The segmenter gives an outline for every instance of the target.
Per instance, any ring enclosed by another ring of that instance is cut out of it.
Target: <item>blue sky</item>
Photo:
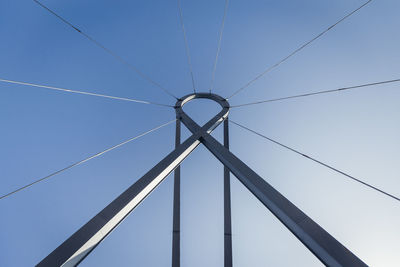
[[[175,116],[173,109],[0,83],[0,120],[2,124],[0,144],[0,195],[170,120]],[[399,168],[400,94],[398,83],[345,92],[233,109],[230,114],[231,119],[315,157],[395,195],[400,196]],[[47,181],[0,201],[0,266],[31,266],[37,263],[172,150],[174,146],[174,126],[170,125],[122,147],[61,174]],[[231,151],[369,265],[376,266],[398,266],[400,262],[400,207],[399,203],[239,128],[231,124]],[[173,104],[175,100],[133,72],[31,1],[4,0],[0,4],[0,78]],[[231,105],[283,96],[400,78],[399,2],[394,0],[375,1],[230,100]],[[230,0],[215,81],[215,92],[225,97],[364,2],[357,0],[317,1],[238,1]],[[178,96],[192,92],[176,1],[50,1],[43,2]],[[222,166],[204,147],[200,146],[182,164],[182,266],[223,266]],[[172,229],[172,177],[168,177],[80,266],[170,266]],[[321,266],[320,262],[232,176],[233,253],[235,266]],[[181,1],[197,89],[208,91],[225,1]],[[208,101],[195,101],[184,107],[199,122],[208,120],[219,108]],[[213,134],[221,140],[222,132],[219,127]],[[190,135],[183,129],[183,138]]]

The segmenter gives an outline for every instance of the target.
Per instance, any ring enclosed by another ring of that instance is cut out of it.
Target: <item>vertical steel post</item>
[[[224,164],[224,267],[232,267],[232,244],[231,223],[231,204],[230,175],[230,171]],[[227,118],[224,122],[224,147],[229,150],[229,122]]]
[[[173,226],[172,247],[172,267],[180,267],[180,165],[174,170],[174,186],[173,209]],[[180,145],[181,137],[180,138],[181,132],[181,123],[179,119],[176,122],[175,146],[176,149]]]

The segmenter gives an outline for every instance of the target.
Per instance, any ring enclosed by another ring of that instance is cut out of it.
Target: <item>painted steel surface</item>
[[[223,98],[215,94],[203,93],[195,93],[186,96],[178,100],[175,106],[177,119],[181,121],[193,134],[162,160],[147,173],[57,248],[36,266],[75,266],[87,256],[118,224],[122,222],[124,218],[174,170],[179,166],[182,162],[200,143],[204,144],[217,159],[231,172],[311,251],[317,257],[327,266],[368,266],[358,258],[327,232],[282,195],[214,138],[210,134],[218,125],[226,119],[229,113],[229,103]],[[213,100],[222,106],[222,110],[202,127],[195,122],[183,111],[182,106],[196,98],[205,98]]]

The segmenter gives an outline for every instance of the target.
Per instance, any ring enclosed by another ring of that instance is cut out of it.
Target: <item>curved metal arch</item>
[[[189,94],[180,99],[176,102],[175,107],[177,119],[182,121],[186,127],[194,133],[204,131],[207,133],[211,133],[220,123],[228,117],[230,106],[227,100],[219,95],[207,93],[196,93],[192,94]],[[214,101],[218,103],[223,109],[203,126],[201,127],[188,116],[183,110],[183,106],[194,99],[209,99]]]
[[[213,100],[219,104],[220,104],[222,108],[226,108],[229,109],[230,107],[229,103],[228,103],[227,99],[224,98],[216,94],[210,93],[191,93],[177,100],[175,107],[177,109],[181,109],[185,104],[194,99],[204,98]]]

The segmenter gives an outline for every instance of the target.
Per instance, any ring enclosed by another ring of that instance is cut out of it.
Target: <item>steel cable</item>
[[[312,157],[309,156],[297,150],[285,145],[266,136],[259,133],[231,120],[228,120],[232,123],[242,128],[272,142],[291,151],[304,157],[315,162],[332,170],[347,177],[356,182],[372,189],[398,201],[400,201],[400,198],[399,198],[380,189],[361,180],[357,178],[335,168]]]
[[[225,4],[223,17],[219,34],[218,44],[217,49],[216,56],[214,62],[212,74],[211,83],[209,91],[210,95],[214,86],[215,77],[216,69],[218,61],[221,45],[222,41],[222,37],[224,28],[227,11],[228,10],[229,0],[225,0]]]
[[[302,94],[289,96],[285,97],[271,99],[253,102],[249,103],[234,105],[231,106],[231,108],[243,107],[244,106],[253,105],[271,102],[281,101],[296,98],[311,96],[321,94],[337,92],[354,89],[372,86],[385,84],[397,82],[400,82],[400,79],[396,79],[394,80],[390,80],[384,81],[365,84],[347,87],[343,87],[341,88],[314,92]]]
[[[138,103],[156,105],[158,106],[173,107],[172,105],[162,104],[154,102],[147,101],[121,97],[111,96],[107,95],[88,92],[68,89],[51,86],[35,84],[31,83],[16,81],[12,80],[2,79],[0,77],[0,82],[22,85],[48,89],[53,90],[66,92],[80,94],[94,96],[106,98],[111,99],[126,101]]]
[[[36,180],[35,181],[28,184],[8,193],[4,195],[0,196],[0,200],[8,197],[14,194],[30,187],[38,183],[48,179],[67,170],[79,165],[90,160],[121,146],[141,137],[142,137],[154,131],[170,124],[176,121],[176,119],[175,119],[168,122],[154,128],[134,137],[100,152],[93,155],[84,159],[74,163],[64,168],[54,172],[46,176]]]
[[[32,0],[35,2],[43,8],[52,14],[66,24],[85,37],[90,41],[103,50],[122,63],[138,74],[140,76],[152,84],[164,91],[164,92],[177,100],[178,98],[173,94],[165,88],[145,74],[123,58],[119,56],[111,50],[107,48],[99,42],[81,30],[65,19],[43,4],[37,0]]]
[[[190,53],[187,37],[186,32],[184,25],[182,10],[180,0],[177,0],[178,4],[179,14],[180,19],[180,23],[182,28],[184,39],[186,52],[188,64],[190,72],[193,90],[194,93],[196,93],[196,89],[195,84],[193,71]]]
[[[300,51],[316,40],[329,31],[337,25],[358,11],[371,2],[373,0],[369,0],[362,5],[345,16],[334,24],[329,27],[320,33],[312,39],[304,44],[282,59],[258,75],[243,86],[237,90],[230,96],[227,99],[231,98],[249,86],[257,80],[269,72],[273,69],[277,67],[281,64]]]

